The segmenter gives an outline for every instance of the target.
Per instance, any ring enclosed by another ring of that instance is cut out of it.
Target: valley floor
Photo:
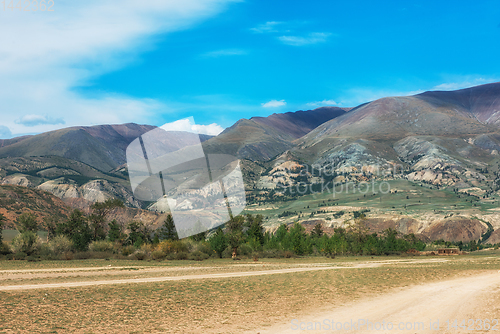
[[[416,333],[439,332],[472,332],[452,327],[454,319],[461,320],[476,319],[500,319],[500,251],[489,251],[463,256],[369,257],[274,259],[262,259],[256,262],[213,259],[201,262],[185,261],[148,262],[115,260],[56,261],[35,263],[12,261],[0,261],[0,332],[111,333],[121,332],[148,333],[296,333],[310,324],[318,322],[325,324],[324,320],[339,322],[362,319],[373,322],[411,323],[413,327],[423,321],[424,328],[394,331]],[[305,334],[331,332],[326,326],[320,330],[304,330]],[[429,329],[429,320],[434,324],[439,320],[439,331]],[[373,330],[368,332],[393,332],[385,330]],[[448,331],[446,320],[450,321]]]

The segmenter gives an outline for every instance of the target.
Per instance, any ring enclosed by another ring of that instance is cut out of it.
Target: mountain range
[[[313,165],[320,170],[332,166],[339,173],[336,181],[382,180],[373,174],[373,166],[400,167],[401,175],[392,174],[390,180],[426,186],[429,190],[474,196],[478,206],[491,205],[499,196],[500,182],[498,175],[500,144],[500,82],[453,91],[432,91],[411,96],[382,98],[353,108],[323,107],[312,110],[292,112],[240,120],[217,136],[202,136],[203,148],[207,154],[221,153],[235,155],[241,159],[250,211],[263,210],[274,224],[300,218],[300,213],[287,220],[278,217],[289,208],[285,195],[281,196],[276,185],[295,186],[306,178],[308,182],[320,182],[313,173],[300,177],[282,171]],[[134,139],[156,127],[148,125],[125,124],[67,128],[31,136],[0,140],[0,183],[36,188],[50,192],[73,206],[80,206],[111,197],[121,198],[128,206],[145,209],[152,204],[134,199],[129,186],[125,150]],[[267,201],[272,202],[279,198],[286,200],[270,211],[256,207]],[[428,218],[415,230],[424,235]],[[500,227],[492,218],[495,213],[490,206],[488,220]],[[394,208],[385,209],[384,214],[396,214]],[[164,145],[176,145],[174,138]],[[456,211],[455,216],[465,213]],[[360,206],[353,203],[349,207]]]

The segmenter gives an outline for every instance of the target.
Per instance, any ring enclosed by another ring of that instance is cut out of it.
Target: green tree
[[[383,240],[383,251],[385,254],[389,254],[394,253],[401,250],[398,249],[398,242],[397,237],[398,233],[395,229],[389,228],[384,231],[385,236]]]
[[[206,231],[202,232],[189,236],[191,237],[189,238],[195,241],[205,241],[206,237]]]
[[[93,204],[90,208],[92,212],[89,217],[93,240],[104,240],[106,236],[106,225],[105,227],[106,220],[106,216],[112,211],[117,208],[121,208],[125,207],[123,202],[118,199],[108,199],[103,202],[97,202]]]
[[[263,221],[263,219],[262,215],[258,215],[254,217],[249,214],[245,217],[247,218],[247,222],[249,227],[246,233],[247,235],[248,240],[255,240],[262,246],[264,243],[264,229],[262,225]]]
[[[81,251],[86,251],[90,242],[92,239],[92,232],[88,224],[87,219],[81,211],[76,208],[71,214],[69,218],[66,222],[58,224],[56,232],[57,235],[65,235],[73,241],[73,244],[76,250]]]
[[[281,224],[278,228],[275,233],[275,236],[278,242],[282,242],[286,236],[288,232],[288,226],[284,224]]]
[[[323,234],[324,233],[322,228],[322,224],[321,223],[317,223],[311,232],[311,236],[313,237],[320,238]]]
[[[161,240],[179,240],[173,218],[171,214],[169,214],[165,220],[161,228],[159,229],[158,234],[158,238]]]
[[[44,222],[48,233],[47,238],[49,241],[53,239],[56,235],[58,223],[59,223],[57,218],[53,216],[49,216],[49,217],[44,218]]]
[[[128,227],[130,231],[129,235],[128,235],[126,243],[132,245],[137,248],[141,246],[144,243],[151,242],[150,232],[149,229],[141,222],[133,221],[128,224]]]
[[[40,244],[40,240],[38,236],[35,232],[29,230],[25,230],[16,236],[12,241],[12,248],[15,253],[21,252],[26,254],[31,255],[38,251]]]
[[[220,227],[216,230],[216,231],[214,235],[213,234],[209,240],[209,242],[211,247],[217,254],[220,258],[222,258],[222,254],[224,250],[228,247],[228,240],[226,236]]]
[[[0,248],[3,241],[3,228],[5,223],[6,217],[2,214],[0,212]]]
[[[294,225],[290,230],[289,234],[288,235],[289,239],[288,248],[296,254],[299,255],[303,255],[306,251],[306,236],[304,227],[297,222]]]
[[[123,242],[125,236],[122,230],[122,227],[114,218],[109,224],[108,240],[114,242],[114,241],[118,241]]]
[[[30,213],[22,213],[16,220],[17,230],[21,233],[28,231],[34,232],[35,234],[38,230],[38,227],[37,218],[34,214]]]
[[[226,225],[226,233],[230,247],[233,249],[233,258],[237,253],[237,251],[244,239],[243,229],[244,221],[244,217],[241,216],[231,217],[231,218]]]

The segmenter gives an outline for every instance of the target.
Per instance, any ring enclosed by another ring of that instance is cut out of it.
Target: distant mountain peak
[[[318,126],[332,119],[342,115],[352,108],[328,107],[321,107],[311,110],[301,110],[293,112],[279,113],[281,114],[275,113],[267,117],[253,117],[249,119],[260,124],[270,126],[295,138],[300,138]]]

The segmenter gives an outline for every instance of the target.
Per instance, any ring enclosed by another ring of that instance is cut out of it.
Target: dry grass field
[[[258,261],[207,260],[202,262],[182,261],[144,262],[140,261],[96,260],[36,262],[0,261],[0,333],[74,333],[228,333],[257,332],[308,314],[338,308],[371,298],[429,283],[496,272],[500,271],[500,251],[491,251],[462,256],[437,257],[350,257],[330,259],[316,257],[292,259],[262,259]],[[483,302],[484,306],[493,305],[493,315],[500,319],[497,288]],[[48,283],[55,285],[51,289],[39,285]],[[95,285],[81,286],[89,282]],[[122,284],[111,284],[118,280]],[[69,282],[75,286],[66,287]],[[27,285],[36,289],[26,289]]]

